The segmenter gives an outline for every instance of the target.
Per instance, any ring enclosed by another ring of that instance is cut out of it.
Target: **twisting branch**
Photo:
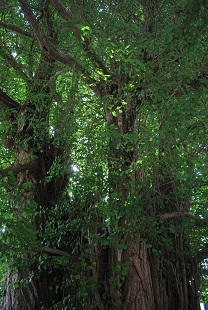
[[[91,87],[94,92],[98,95],[100,95],[100,88],[96,80],[92,78],[90,73],[84,67],[71,57],[67,54],[60,50],[58,50],[53,46],[50,44],[46,36],[35,17],[30,7],[27,2],[28,1],[23,0],[19,0],[20,4],[25,16],[29,22],[37,39],[39,45],[44,54],[48,55],[49,57],[53,58],[58,61],[69,66],[72,69],[83,74],[84,76],[92,86]]]
[[[103,62],[99,58],[93,50],[92,52],[92,48],[89,48],[90,44],[90,41],[85,37],[83,41],[82,38],[82,34],[81,30],[74,26],[73,22],[72,24],[73,18],[73,17],[67,9],[60,0],[51,0],[51,2],[55,8],[62,18],[66,20],[71,21],[70,26],[70,28],[74,34],[79,40],[82,45],[83,49],[87,54],[87,55],[90,59],[98,64],[100,69],[102,70],[105,75],[108,75],[109,73],[106,68]]]
[[[71,68],[76,67],[74,68],[79,68],[80,66],[77,62],[67,55],[61,51],[56,50],[48,41],[45,34],[44,33],[34,15],[30,7],[26,1],[25,0],[21,0],[18,2],[20,2],[22,9],[32,28],[36,37],[40,47],[43,52],[44,53],[63,63],[69,65]]]
[[[7,29],[15,32],[28,37],[33,38],[33,35],[29,32],[22,29],[16,26],[8,24],[5,23],[0,20],[0,27],[5,28]]]

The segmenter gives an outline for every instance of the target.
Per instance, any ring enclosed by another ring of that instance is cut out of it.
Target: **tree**
[[[205,174],[205,163],[207,152],[206,138],[207,62],[207,25],[205,13],[206,1],[110,1],[64,1],[54,0],[41,2],[20,0],[1,3],[2,48],[0,54],[2,65],[2,87],[0,92],[2,137],[2,200],[2,251],[6,252],[10,268],[7,274],[3,299],[3,309],[116,309],[199,309],[199,264],[206,256],[206,201],[207,180]]]

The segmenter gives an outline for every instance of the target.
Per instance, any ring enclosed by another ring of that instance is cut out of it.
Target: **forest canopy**
[[[208,226],[207,123],[208,115],[207,102],[208,26],[206,13],[208,5],[205,0],[149,0],[145,1],[79,0],[26,0],[0,2],[0,28],[1,32],[0,67],[0,192],[0,236],[2,309],[65,309],[160,310],[199,310],[199,301],[207,303],[208,255]]]

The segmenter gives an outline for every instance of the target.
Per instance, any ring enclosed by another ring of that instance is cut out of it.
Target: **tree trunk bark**
[[[23,274],[18,273],[16,274],[12,274],[12,272],[8,271],[6,275],[5,287],[4,292],[2,303],[2,310],[7,310],[20,309],[25,310],[39,308],[38,297],[38,293],[36,288],[32,285],[31,284],[25,288],[22,284],[19,284],[20,279],[21,280],[28,276],[24,270]],[[18,287],[14,288],[17,284]]]
[[[64,296],[67,296],[68,292],[65,288],[63,289],[58,289],[59,284],[61,286],[65,274],[63,270],[57,269],[51,269],[47,268],[46,271],[41,272],[33,267],[33,271],[32,268],[28,269],[19,269],[18,272],[14,274],[11,270],[7,272],[4,291],[2,302],[2,310],[33,310],[48,309],[55,305],[63,301]],[[31,275],[31,269],[36,276],[30,281]]]
[[[46,307],[50,307],[53,301],[54,301],[54,297],[53,292],[50,291],[50,286],[48,281],[49,275],[47,277],[43,277],[43,276],[39,279],[35,281],[27,283],[20,283],[25,280],[28,281],[31,273],[27,270],[22,270],[15,274],[10,271],[7,272],[4,292],[2,304],[2,310],[38,310],[42,308],[42,306]]]
[[[130,265],[130,269],[126,280],[125,281],[123,291],[123,296],[125,296],[124,303],[124,309],[135,309],[133,310],[145,309],[149,310],[151,309],[155,310],[154,299],[152,281],[150,269],[150,265],[148,260],[148,256],[147,249],[144,243],[134,243],[129,246],[129,252],[128,250]]]
[[[171,263],[166,266],[165,260],[169,258],[164,256],[160,259],[153,253],[149,250],[144,242],[134,242],[130,240],[127,245],[129,250],[119,250],[115,248],[101,249],[94,251],[98,254],[93,257],[96,262],[96,270],[92,273],[99,286],[96,297],[97,309],[102,310],[141,310],[145,309],[150,310],[181,310],[200,310],[199,300],[197,294],[199,287],[196,270],[197,264],[192,260],[184,262],[179,266],[179,261],[174,264]],[[126,276],[122,278],[122,273],[116,273],[119,267],[121,271],[123,266],[128,266]],[[186,263],[188,265],[192,261],[192,265],[187,267],[182,264]]]

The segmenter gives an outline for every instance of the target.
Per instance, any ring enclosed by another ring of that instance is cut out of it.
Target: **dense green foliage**
[[[1,138],[0,153],[1,174],[0,215],[0,246],[1,258],[0,273],[4,275],[7,268],[32,265],[30,276],[25,282],[38,278],[38,272],[55,269],[65,273],[63,279],[55,278],[57,292],[69,287],[69,292],[54,309],[78,309],[77,299],[83,308],[91,309],[91,296],[96,290],[97,285],[94,271],[96,264],[94,252],[96,247],[102,249],[115,248],[119,251],[127,251],[129,239],[144,242],[150,252],[163,262],[164,270],[171,268],[180,259],[188,263],[195,257],[198,266],[197,275],[201,277],[201,301],[207,302],[207,275],[208,213],[207,209],[208,193],[207,158],[207,95],[208,27],[205,12],[208,7],[206,1],[94,1],[62,1],[66,10],[61,12],[62,6],[56,7],[56,1],[18,1],[1,2],[1,24],[0,77],[1,84],[0,103]],[[31,173],[37,168],[25,168],[24,182],[20,180],[22,171],[15,168],[33,163],[41,158],[44,163],[45,175],[37,182],[44,184],[41,189],[48,188],[43,201],[42,192],[34,193],[37,181]],[[122,262],[118,260],[110,279],[113,288],[120,289],[129,270],[129,261]],[[66,254],[48,253],[46,247],[50,249],[59,249]],[[28,14],[27,2],[32,10]],[[76,288],[76,294],[71,288]]]

